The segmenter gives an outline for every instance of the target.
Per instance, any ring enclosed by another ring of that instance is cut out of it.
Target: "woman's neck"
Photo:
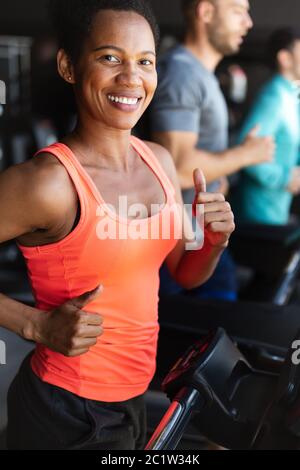
[[[80,161],[83,165],[89,165],[104,168],[108,168],[114,171],[122,171],[127,172],[132,168],[134,160],[135,153],[130,143],[131,132],[127,130],[109,129],[98,126],[88,127],[79,122],[73,132],[64,140],[67,145],[70,145],[77,154]]]

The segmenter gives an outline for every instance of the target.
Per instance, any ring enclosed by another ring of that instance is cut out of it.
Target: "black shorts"
[[[82,398],[70,392],[40,380],[32,370],[30,364],[31,352],[24,360],[17,375],[11,385],[8,394],[8,413],[7,446],[9,450],[106,450],[139,450],[144,448],[146,443],[146,410],[144,394],[125,401],[109,403]]]

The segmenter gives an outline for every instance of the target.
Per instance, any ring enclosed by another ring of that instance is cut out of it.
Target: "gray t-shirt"
[[[178,131],[196,132],[199,136],[196,148],[213,152],[222,152],[228,148],[228,109],[218,81],[215,75],[210,71],[187,49],[180,44],[165,54],[160,60],[158,66],[158,87],[150,109],[151,128],[153,132]],[[186,203],[191,203],[188,192],[184,193]],[[211,191],[215,190],[216,185],[212,184],[207,188]],[[198,166],[201,167],[201,159]],[[191,195],[195,195],[192,190]]]

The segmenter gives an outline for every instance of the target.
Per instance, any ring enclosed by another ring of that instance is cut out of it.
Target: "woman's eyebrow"
[[[105,45],[103,46],[98,47],[94,49],[93,48],[93,52],[97,52],[104,49],[113,49],[119,52],[123,53],[125,52],[122,48],[112,45]],[[153,51],[149,50],[148,51],[144,51],[139,54],[152,54],[153,56],[157,56],[156,55]]]

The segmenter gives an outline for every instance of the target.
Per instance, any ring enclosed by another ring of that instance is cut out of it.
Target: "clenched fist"
[[[52,350],[70,357],[77,356],[86,353],[91,347],[97,343],[97,339],[103,332],[102,324],[103,322],[101,315],[85,311],[84,307],[102,293],[102,286],[98,286],[96,289],[69,300],[62,305],[48,312],[40,312],[39,318],[36,327],[34,338],[37,343],[43,344]]]

